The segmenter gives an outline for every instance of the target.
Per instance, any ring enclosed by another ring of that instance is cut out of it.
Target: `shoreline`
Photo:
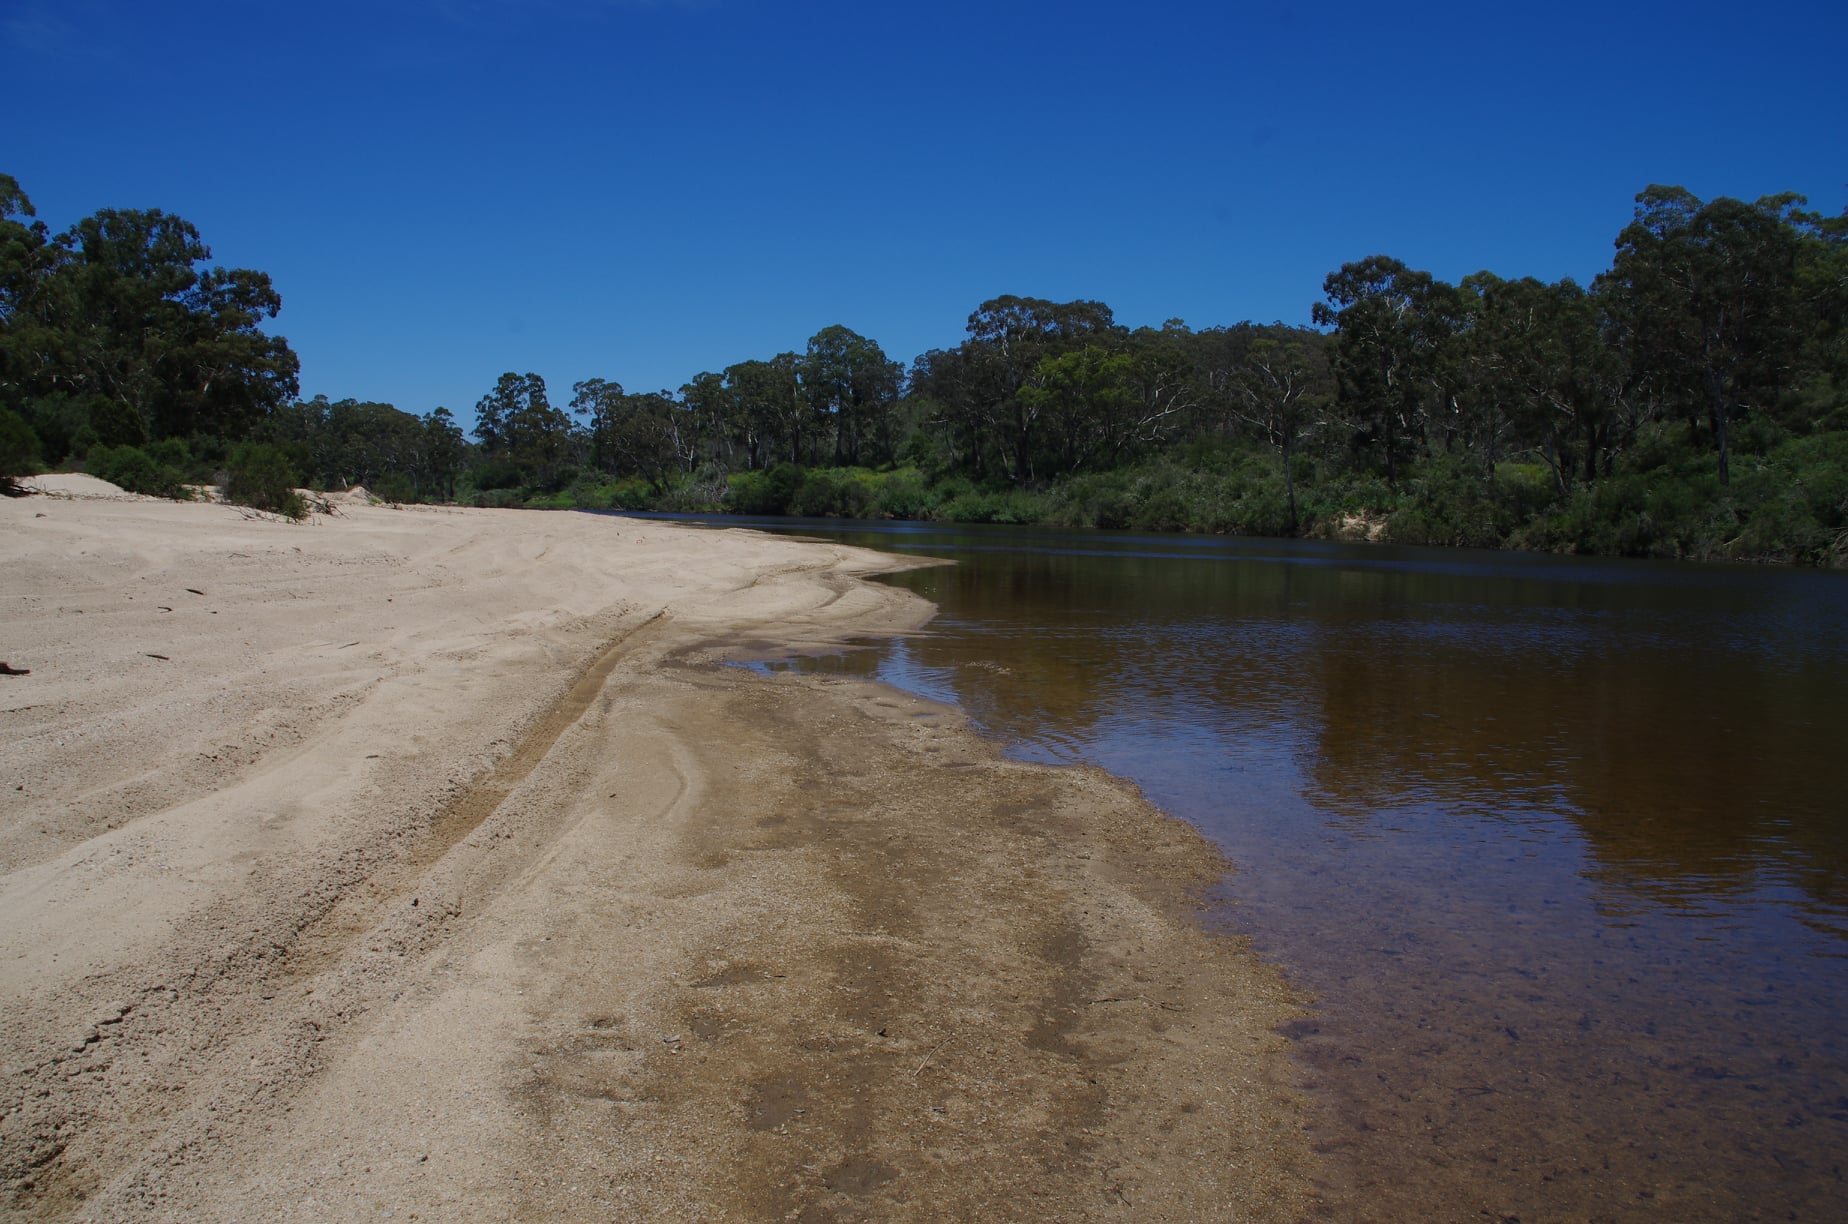
[[[952,710],[868,681],[716,668],[713,662],[905,631],[929,618],[923,600],[860,578],[905,562],[858,549],[643,520],[354,506],[305,527],[249,519],[226,506],[28,498],[0,506],[8,625],[0,656],[34,674],[2,679],[9,809],[0,823],[0,1202],[33,1219],[518,1218],[1301,1219],[1314,1169],[1282,1024],[1300,1013],[1275,967],[1194,921],[1192,907],[1225,866],[1205,839],[1101,772],[1011,762]]]

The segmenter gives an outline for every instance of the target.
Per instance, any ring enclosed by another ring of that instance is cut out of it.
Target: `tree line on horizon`
[[[1822,217],[1794,195],[1703,201],[1681,188],[1648,187],[1616,241],[1611,267],[1587,285],[1476,273],[1453,285],[1383,254],[1345,264],[1326,278],[1308,324],[1125,327],[1104,303],[1001,296],[976,307],[960,344],[900,362],[845,325],[822,328],[803,349],[700,373],[676,391],[631,392],[610,378],[579,381],[561,407],[538,374],[506,372],[477,404],[472,442],[446,408],[419,417],[383,403],[299,399],[295,354],[261,328],[282,303],[264,273],[211,267],[196,229],[161,212],[102,211],[52,236],[13,179],[0,176],[0,459],[71,465],[168,488],[253,452],[318,488],[366,487],[391,500],[459,500],[470,504],[927,518],[1277,535],[1361,533],[1408,542],[1671,556],[1744,556],[1815,562],[1848,561],[1848,216]]]

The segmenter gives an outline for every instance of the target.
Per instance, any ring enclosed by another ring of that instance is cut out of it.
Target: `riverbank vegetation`
[[[420,417],[383,403],[298,399],[296,356],[261,327],[281,306],[264,273],[201,267],[210,254],[191,225],[158,212],[102,212],[52,236],[11,178],[0,179],[0,470],[78,464],[131,488],[170,495],[204,479],[226,483],[231,462],[323,489],[363,485],[382,498],[506,506],[882,517],[1349,538],[1630,555],[1848,564],[1848,219],[1809,212],[1800,196],[1703,201],[1676,187],[1643,191],[1607,270],[1585,286],[1480,272],[1453,284],[1381,255],[1330,272],[1305,324],[1125,327],[1104,303],[1000,296],[974,309],[961,344],[900,362],[845,325],[821,329],[803,349],[697,374],[677,391],[631,392],[610,378],[580,381],[560,406],[539,374],[505,373],[477,404],[471,438],[444,407]]]

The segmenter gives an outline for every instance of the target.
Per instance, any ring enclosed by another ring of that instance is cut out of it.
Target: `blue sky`
[[[302,393],[377,400],[419,413],[444,404],[466,419],[502,370],[540,372],[561,404],[577,379],[614,378],[633,390],[676,388],[700,371],[803,346],[822,327],[844,322],[900,360],[960,342],[969,311],[999,293],[1105,300],[1126,324],[1306,321],[1324,276],[1343,262],[1382,252],[1451,280],[1477,270],[1587,280],[1604,268],[1637,191],[1653,181],[1746,198],[1793,189],[1830,214],[1848,206],[1848,5],[1497,4],[837,3],[832,0],[333,0],[312,4],[0,0],[0,75],[9,82],[0,158],[55,229],[101,207],[163,208],[197,224],[220,263],[267,270],[285,299],[275,325],[302,357]]]

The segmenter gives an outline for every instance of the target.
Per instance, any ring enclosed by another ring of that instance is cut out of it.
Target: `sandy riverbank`
[[[1192,1220],[1301,1218],[1311,1165],[1278,1024],[1295,1014],[1275,972],[1189,922],[1189,896],[1222,869],[1209,846],[1102,775],[1002,761],[953,711],[862,683],[715,668],[715,657],[915,628],[930,611],[908,594],[861,580],[894,559],[831,545],[566,514],[345,506],[297,526],[222,507],[129,499],[36,497],[0,502],[0,659],[32,674],[0,677],[0,1208],[29,1219],[142,1220]]]

